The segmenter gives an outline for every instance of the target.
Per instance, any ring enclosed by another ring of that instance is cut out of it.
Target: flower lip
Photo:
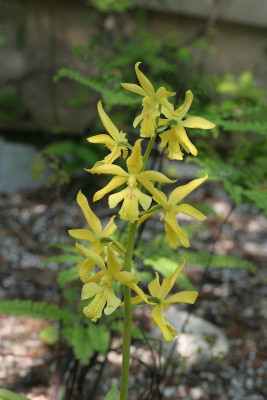
[[[112,276],[110,274],[106,274],[102,277],[101,282],[104,285],[110,286],[113,280]]]
[[[137,185],[136,179],[134,175],[130,175],[128,181],[127,180],[127,185],[131,188],[136,187]]]

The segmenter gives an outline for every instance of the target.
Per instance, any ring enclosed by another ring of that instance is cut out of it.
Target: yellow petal
[[[175,126],[175,129],[174,127],[177,137],[178,135],[179,141],[180,143],[187,153],[190,153],[195,156],[197,155],[197,150],[195,146],[191,143],[186,133],[185,129],[181,126]]]
[[[153,199],[166,210],[169,210],[169,207],[167,197],[163,192],[155,188],[154,188],[152,192],[151,192],[153,195]]]
[[[120,167],[116,165],[103,165],[98,167],[90,169],[86,169],[84,170],[93,174],[97,173],[98,174],[109,174],[118,176],[123,177],[128,177],[128,174]]]
[[[123,190],[119,192],[115,193],[114,194],[109,196],[108,203],[110,208],[115,208],[118,204],[120,202],[126,197],[129,192],[130,189],[128,187]]]
[[[104,270],[106,270],[105,264],[103,260],[100,255],[99,255],[93,251],[89,250],[82,246],[77,243],[75,245],[78,251],[91,261],[100,268]]]
[[[137,125],[141,122],[144,117],[142,113],[141,114],[137,116],[134,120],[133,125],[133,126],[135,129]]]
[[[185,260],[183,258],[183,261],[173,272],[169,277],[164,278],[162,283],[158,292],[158,297],[161,299],[165,299],[169,292],[170,292],[176,281],[178,276],[183,269],[185,264]]]
[[[92,322],[96,322],[102,315],[103,309],[106,303],[106,296],[104,292],[100,292],[102,293],[98,293],[88,306],[83,308],[83,310],[84,314],[92,320]],[[101,287],[103,288],[102,290],[105,288]]]
[[[87,259],[86,258],[83,262],[79,263],[76,267],[79,273],[81,279],[83,283],[86,283],[92,276],[92,272],[95,266],[95,265],[91,260]]]
[[[123,184],[127,181],[127,178],[117,177],[113,177],[109,183],[102,189],[96,192],[93,198],[93,200],[94,202],[100,199],[106,195],[106,194],[115,189]]]
[[[164,301],[164,304],[179,303],[185,303],[194,304],[196,299],[198,295],[198,292],[194,291],[181,291],[183,292],[179,292],[171,296]]]
[[[135,193],[134,189],[129,189],[128,193],[124,199],[122,206],[119,212],[121,218],[127,221],[133,222],[138,219],[139,213],[139,204],[138,199]]]
[[[142,139],[140,139],[136,141],[134,146],[130,158],[129,156],[126,162],[128,168],[129,174],[134,175],[138,174],[138,173],[141,169],[143,165],[141,153],[141,143]]]
[[[88,138],[87,137],[87,141],[91,143],[95,143],[104,144],[110,147],[110,146],[114,146],[115,143],[113,139],[109,136],[105,134],[100,134],[98,135],[92,136]]]
[[[107,248],[107,264],[108,270],[114,277],[122,268],[122,267],[121,263],[115,253],[112,249],[110,245],[108,245]]]
[[[114,240],[111,245],[112,249],[117,253],[123,258],[124,258],[125,254],[125,250],[124,248],[118,241]]]
[[[119,306],[121,302],[121,300],[117,297],[112,289],[113,288],[110,288],[106,290],[106,298],[107,302],[104,312],[107,315],[109,315],[116,310]]]
[[[183,153],[181,152],[180,145],[180,139],[176,131],[177,127],[175,126],[170,129],[159,135],[161,139],[161,142],[160,147],[164,147],[168,145],[168,158],[172,160],[183,160]]]
[[[83,301],[84,300],[90,298],[101,292],[103,292],[103,288],[99,285],[97,283],[91,282],[89,283],[87,283],[83,286],[82,291],[81,297]]]
[[[186,204],[181,204],[175,208],[175,212],[180,213],[182,213],[190,216],[195,219],[202,221],[206,220],[207,218],[204,214],[195,208],[190,205]]]
[[[111,150],[111,153],[106,156],[105,156],[104,160],[103,160],[96,162],[92,168],[92,170],[94,170],[99,167],[108,164],[112,164],[117,158],[121,156],[121,150],[120,148],[116,143]]]
[[[144,104],[142,114],[141,112],[142,121],[140,131],[140,136],[143,137],[153,137],[155,134],[156,123],[156,119],[160,116],[160,112],[159,112],[157,107],[156,104],[152,104],[148,103]],[[136,120],[135,123],[137,122]]]
[[[117,229],[117,227],[114,222],[114,220],[116,217],[116,215],[112,216],[109,222],[106,226],[103,231],[103,237],[108,237],[112,235]]]
[[[121,83],[122,87],[127,90],[140,95],[142,96],[146,96],[147,94],[145,90],[141,87],[135,84],[127,83]]]
[[[106,271],[102,271],[104,270],[100,271],[95,274],[94,275],[89,277],[86,281],[89,282],[101,282],[102,279],[105,274],[106,276]],[[83,282],[85,282],[84,280]]]
[[[176,95],[176,92],[172,92],[168,91],[163,87],[160,87],[157,91],[155,95],[156,98],[159,99],[164,98],[171,97]]]
[[[207,129],[211,129],[215,127],[216,125],[209,121],[203,118],[199,117],[191,117],[181,122],[182,126],[185,127],[190,128]]]
[[[105,112],[103,108],[102,103],[100,100],[97,105],[99,115],[104,126],[107,131],[112,137],[115,141],[119,141],[120,139],[119,131],[113,123]]]
[[[141,63],[142,62],[137,62],[135,65],[135,71],[138,79],[140,83],[140,84],[148,94],[152,96],[155,94],[153,86],[151,83],[142,72],[138,68]]]
[[[153,324],[159,327],[162,333],[165,340],[165,341],[169,342],[174,340],[176,335],[178,334],[178,331],[177,331],[171,326],[163,315],[162,307],[158,305],[153,308],[153,309],[151,313]]]
[[[143,193],[137,188],[135,189],[135,193],[140,204],[144,210],[146,210],[150,207],[152,200],[153,199],[149,196]]]
[[[155,211],[149,212],[141,217],[140,217],[138,221],[138,226],[137,224],[138,228],[141,224],[142,223],[146,220],[151,216],[154,214],[160,212],[157,210]]]
[[[164,126],[168,121],[171,117],[169,118],[160,118],[158,124],[158,126]]]
[[[176,182],[176,180],[172,180],[168,178],[163,174],[157,171],[149,170],[147,171],[145,171],[138,174],[136,178],[139,180],[139,178],[143,179],[147,179],[153,181],[155,181],[163,183],[172,183]]]
[[[140,296],[141,298],[144,302],[148,303],[147,297],[143,291],[138,287],[136,283],[130,282],[128,281],[123,284],[129,287],[138,294],[139,298]]]
[[[148,285],[149,293],[150,291],[151,296],[156,297],[158,297],[158,295],[160,288],[159,279],[159,275],[156,271],[155,274],[156,275],[155,279],[151,281]]]
[[[92,231],[98,235],[100,235],[102,231],[102,229],[101,222],[91,210],[89,206],[88,202],[86,198],[82,193],[81,190],[80,190],[77,196],[77,201],[82,211],[89,226],[92,230]]]
[[[185,230],[179,227],[179,226],[174,213],[172,212],[166,212],[165,217],[165,228],[167,235],[167,239],[171,248],[176,248],[181,244],[185,247],[189,247],[189,242],[187,234]]]
[[[84,229],[74,229],[68,231],[69,235],[77,239],[85,240],[90,242],[91,244],[96,241],[96,237],[95,236],[91,231]]]
[[[179,202],[196,188],[204,182],[208,177],[207,173],[206,175],[202,178],[196,179],[185,185],[179,187],[174,190],[171,194],[169,198],[169,203],[172,207],[173,206]]]
[[[140,280],[141,279],[136,277],[131,273],[127,271],[121,271],[117,273],[116,272],[115,279],[118,281],[126,285],[129,283],[135,283],[135,284],[139,282]]]
[[[188,90],[185,95],[185,100],[183,104],[180,108],[175,111],[175,115],[182,119],[185,116],[189,109],[193,100],[193,92],[192,94],[191,90]]]

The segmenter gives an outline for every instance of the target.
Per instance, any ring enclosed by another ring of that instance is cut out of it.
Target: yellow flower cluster
[[[145,170],[147,157],[142,154],[142,139],[138,139],[133,147],[129,144],[125,132],[118,130],[104,110],[100,100],[97,106],[100,118],[108,134],[98,134],[87,139],[91,143],[101,143],[106,145],[110,152],[105,158],[86,171],[95,174],[104,174],[113,176],[109,183],[102,189],[94,193],[93,202],[98,200],[109,194],[108,205],[112,209],[122,202],[119,214],[122,219],[139,225],[154,214],[161,213],[164,223],[168,242],[171,249],[180,246],[189,247],[189,241],[186,231],[179,226],[177,219],[179,213],[186,214],[198,220],[203,221],[207,218],[199,211],[190,205],[181,202],[184,198],[207,179],[207,175],[200,179],[196,179],[185,185],[176,187],[170,194],[168,198],[164,193],[155,187],[155,183],[169,184],[175,182],[159,172],[151,170]],[[115,214],[103,230],[100,220],[92,211],[85,196],[79,191],[77,201],[82,211],[90,229],[78,229],[70,230],[69,234],[74,238],[86,241],[91,245],[91,249],[76,243],[76,248],[86,259],[76,266],[84,285],[82,291],[82,300],[93,299],[84,309],[84,313],[94,322],[101,317],[103,312],[108,315],[121,305],[121,300],[115,293],[112,286],[115,281],[129,287],[138,295],[132,298],[132,304],[143,302],[153,307],[151,314],[153,323],[161,329],[165,341],[172,341],[178,333],[168,322],[162,313],[171,303],[181,302],[193,304],[197,296],[197,292],[193,291],[180,292],[167,297],[184,266],[184,262],[176,268],[170,276],[164,279],[160,286],[158,273],[155,278],[148,286],[150,296],[146,295],[138,286],[139,279],[130,272],[122,270],[125,254],[125,248],[117,241],[110,238],[117,228],[114,222]],[[139,70],[139,61],[135,66],[135,71],[140,84],[122,83],[123,88],[143,97],[143,108],[141,114],[134,119],[134,127],[141,123],[140,136],[154,141],[156,136],[160,131],[161,147],[166,148],[168,157],[172,160],[183,160],[182,148],[196,157],[198,151],[190,141],[184,128],[212,129],[214,124],[200,117],[191,117],[184,119],[192,103],[193,95],[191,91],[186,91],[184,104],[179,108],[175,110],[168,98],[176,95],[162,87],[155,91],[154,87],[144,74]],[[113,163],[120,157],[126,159],[126,167],[123,168]],[[153,199],[156,204],[151,207]],[[116,189],[116,193],[108,194]],[[131,148],[131,155],[127,154]],[[143,210],[141,214],[139,204]]]

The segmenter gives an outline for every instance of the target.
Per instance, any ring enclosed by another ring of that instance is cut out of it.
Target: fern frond
[[[59,287],[64,287],[66,283],[77,280],[79,278],[79,274],[77,269],[76,266],[75,266],[65,270],[63,270],[58,273],[57,280]]]
[[[57,305],[40,302],[34,302],[30,300],[21,300],[17,299],[15,300],[6,301],[4,302],[0,302],[0,312],[8,315],[27,316],[27,317],[47,320],[54,321],[61,321],[65,323],[70,323],[73,318],[72,314],[59,308]]]

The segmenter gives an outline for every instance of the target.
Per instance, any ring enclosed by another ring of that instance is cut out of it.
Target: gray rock
[[[39,181],[33,182],[30,171],[30,167],[35,155],[36,151],[33,146],[19,143],[14,143],[8,142],[1,138],[0,139],[0,192],[5,193],[14,193],[18,190],[25,189],[32,189],[37,188],[43,185],[45,183],[43,181]]]
[[[191,314],[187,324],[185,328],[185,332],[177,337],[174,347],[174,351],[185,360],[185,365],[187,369],[202,361],[206,362],[226,355],[229,350],[229,343],[227,338],[221,329],[213,324],[201,318]],[[164,315],[171,324],[179,331],[187,317],[187,312],[179,311],[172,305],[168,310],[164,312]],[[153,327],[151,332],[153,337],[155,337],[163,339],[161,332],[158,327]],[[164,353],[167,354],[173,347],[173,343],[168,343],[164,342]]]

